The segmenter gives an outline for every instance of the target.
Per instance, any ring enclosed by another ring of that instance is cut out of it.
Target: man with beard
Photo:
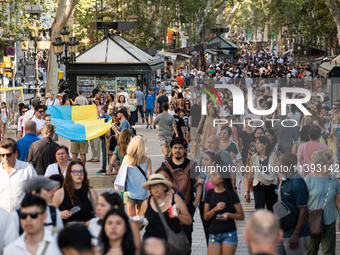
[[[162,163],[162,167],[167,167],[171,172],[173,176],[173,188],[177,191],[181,191],[185,197],[188,210],[192,217],[199,202],[202,191],[202,185],[199,184],[196,188],[196,197],[194,191],[194,186],[195,182],[194,178],[190,178],[190,172],[194,174],[197,164],[196,162],[187,158],[187,143],[185,139],[180,137],[176,137],[171,141],[170,146],[172,155],[172,158]],[[192,242],[192,238],[193,224],[189,225],[183,225],[183,229],[186,234],[191,246]],[[181,182],[176,181],[181,178]]]

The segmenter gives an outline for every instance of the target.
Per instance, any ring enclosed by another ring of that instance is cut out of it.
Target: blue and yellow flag
[[[105,123],[105,119],[97,119],[98,114],[97,109],[95,105],[81,106],[57,106],[51,105],[46,112],[47,114],[51,114],[51,123],[56,126],[56,133],[61,136],[68,139],[75,141],[80,141],[89,140],[100,136],[106,133],[110,128],[112,123]]]

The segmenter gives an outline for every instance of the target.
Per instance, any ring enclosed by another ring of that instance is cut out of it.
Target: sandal
[[[93,162],[94,159],[90,159],[85,162]]]

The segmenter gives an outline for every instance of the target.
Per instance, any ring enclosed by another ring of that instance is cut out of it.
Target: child
[[[186,111],[184,109],[180,109],[180,116],[183,120],[185,125],[185,133],[184,138],[188,141],[190,141],[190,131],[189,133],[190,129],[189,118],[190,117],[186,116]]]
[[[2,131],[3,137],[5,137],[6,131],[6,126],[8,118],[8,110],[6,106],[6,104],[7,103],[3,102],[1,104],[1,117],[3,124],[3,133]]]

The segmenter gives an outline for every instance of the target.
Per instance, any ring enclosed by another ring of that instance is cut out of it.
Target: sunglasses
[[[27,111],[22,111],[22,113],[26,113],[28,111],[26,110]]]
[[[4,154],[0,154],[1,157],[6,157],[4,156],[11,157],[13,155],[13,151],[12,153]]]
[[[44,111],[43,109],[42,111],[38,111],[39,113],[43,113]]]
[[[70,172],[74,174],[80,173],[79,174],[85,173],[84,172],[84,170],[74,170]]]
[[[26,219],[28,215],[29,217],[30,215],[31,219],[35,219],[37,218],[39,214],[43,214],[44,212],[44,211],[42,212],[36,212],[26,213],[20,212],[20,219]]]
[[[191,103],[186,103],[184,104],[189,105]]]
[[[337,109],[337,107],[332,107],[332,109]]]

